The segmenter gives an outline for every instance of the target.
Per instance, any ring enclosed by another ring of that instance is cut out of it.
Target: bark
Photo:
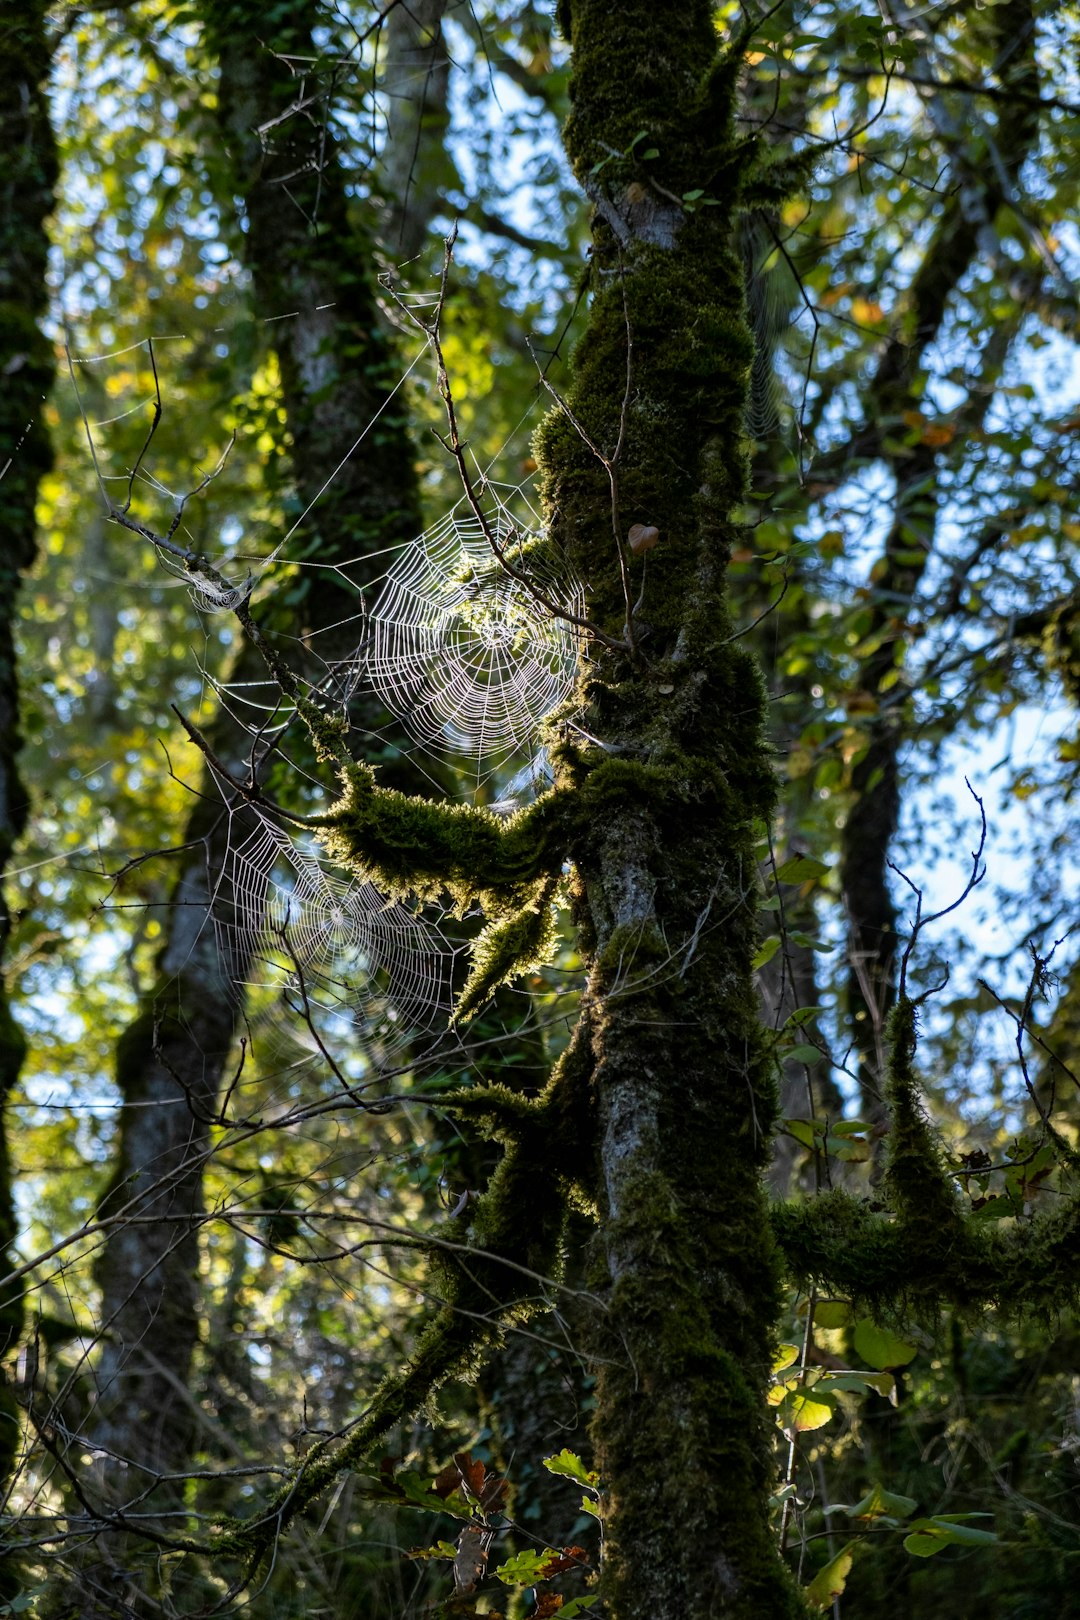
[[[422,526],[411,450],[400,412],[388,399],[397,377],[376,304],[369,240],[350,217],[338,155],[320,104],[304,105],[306,93],[285,59],[310,56],[320,10],[311,0],[276,8],[274,22],[242,5],[207,7],[206,28],[220,56],[219,117],[246,223],[242,239],[257,319],[275,319],[271,331],[280,367],[299,511],[310,510],[290,544],[290,556],[328,565],[303,571],[291,605],[304,637],[319,633],[309,675],[356,643],[356,588],[381,567],[370,555],[412,537]],[[92,1433],[99,1448],[138,1465],[139,1490],[156,1474],[184,1472],[195,1437],[189,1388],[200,1323],[197,1226],[211,1122],[239,1011],[229,980],[244,978],[244,963],[222,961],[207,920],[211,895],[235,826],[231,827],[212,784],[204,780],[181,841],[191,849],[180,857],[167,912],[156,984],[117,1048],[117,1081],[125,1102],[106,1212],[124,1209],[141,1218],[111,1235],[98,1265],[104,1336]],[[132,1566],[138,1555],[115,1539],[104,1558],[83,1563],[53,1613],[88,1618],[149,1586]],[[252,746],[248,733],[223,710],[209,736],[217,756],[239,768]],[[392,728],[383,734],[382,759],[390,776],[413,788],[421,778],[405,755],[405,739]],[[266,681],[265,667],[245,646],[231,675],[239,683]],[[131,1470],[107,1462],[100,1482],[107,1498],[128,1493]],[[175,1485],[143,1503],[165,1510],[176,1501]],[[339,463],[377,416],[378,427],[339,470]],[[373,728],[387,719],[381,711],[358,716]]]
[[[618,460],[614,501],[605,469],[566,414],[550,417],[538,441],[554,535],[590,586],[589,617],[616,639],[628,618],[616,546],[635,521],[661,529],[645,581],[635,559],[630,584],[636,655],[608,652],[582,685],[583,729],[598,745],[557,749],[559,782],[584,794],[593,813],[573,839],[577,911],[589,976],[585,1018],[597,1128],[600,1249],[594,1285],[605,1296],[594,1430],[597,1465],[609,1491],[604,1593],[617,1620],[796,1615],[801,1607],[771,1540],[766,1500],[773,1468],[764,1394],[778,1296],[762,1182],[776,1100],[749,969],[756,936],[754,830],[774,800],[760,674],[733,633],[724,588],[732,508],[748,487],[740,438],[753,350],[735,236],[735,209],[752,188],[753,147],[737,148],[731,124],[739,58],[717,62],[710,6],[684,6],[677,30],[648,0],[631,0],[614,11],[600,0],[575,0],[561,9],[573,46],[572,109],[565,140],[576,172],[594,203],[591,311],[568,404],[591,442]],[[647,171],[620,157],[643,127],[660,154]],[[716,202],[691,214],[673,200],[698,187]]]
[[[47,307],[47,217],[52,208],[57,164],[45,93],[50,64],[43,5],[32,0],[0,24],[0,128],[5,156],[0,182],[0,483],[0,877],[26,821],[27,791],[17,771],[21,744],[15,638],[21,576],[35,558],[35,502],[39,480],[50,466],[51,452],[43,418],[43,401],[53,379],[53,354],[38,325]],[[9,1099],[20,1073],[27,1043],[11,1011],[8,986],[0,983],[0,1256],[8,1261],[16,1233],[13,1203]],[[6,1491],[20,1447],[21,1419],[9,1373],[0,1370],[0,1490]],[[8,1366],[24,1320],[21,1290],[0,1297],[0,1362]],[[0,1602],[13,1598],[21,1587],[13,1560],[0,1558]],[[0,965],[8,942],[12,921],[5,897],[0,892]]]

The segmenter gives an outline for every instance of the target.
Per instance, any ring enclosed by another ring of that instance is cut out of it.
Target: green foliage
[[[661,1122],[701,1216],[681,1220],[669,1185],[642,1168],[619,1237],[653,1241],[657,1284],[617,1301],[644,1325],[666,1311],[664,1361],[694,1390],[721,1383],[753,1415],[769,1376],[761,1348],[732,1367],[690,1301],[700,1233],[724,1198],[737,1265],[714,1282],[723,1333],[779,1310],[771,1241],[814,1306],[821,1365],[797,1352],[773,1374],[794,1523],[808,1533],[805,1600],[870,1619],[897,1612],[1055,1618],[1074,1600],[1077,1544],[1068,1380],[1078,1258],[1068,944],[1059,1018],[1004,965],[987,975],[1022,1020],[1029,1070],[1018,1067],[1016,1028],[967,970],[979,936],[920,946],[888,1033],[858,1018],[841,947],[853,886],[839,856],[860,807],[903,798],[901,832],[874,834],[918,880],[958,827],[938,781],[947,744],[965,748],[1039,709],[1047,746],[1001,766],[1021,828],[1015,878],[998,847],[991,879],[1010,890],[999,913],[1016,938],[1057,939],[1074,913],[1076,441],[1044,378],[1071,365],[1075,104],[1075,18],[1062,9],[1017,6],[943,10],[917,31],[864,5],[772,13],[715,64],[713,18],[695,7],[656,54],[645,8],[630,6],[617,51],[584,0],[560,8],[574,52],[573,162],[600,215],[572,404],[607,452],[617,437],[633,336],[621,525],[656,524],[660,543],[628,564],[642,661],[593,660],[550,738],[559,786],[514,818],[392,794],[393,746],[373,743],[377,774],[351,773],[322,830],[346,868],[486,914],[458,1018],[479,1009],[510,978],[552,1023],[518,1075],[475,1086],[464,1056],[431,1081],[395,1075],[402,1114],[351,1113],[301,1037],[246,1063],[208,1170],[199,1407],[206,1418],[194,1511],[251,1518],[221,1542],[223,1571],[260,1545],[261,1484],[228,1485],[224,1469],[268,1457],[295,1469],[273,1507],[322,1501],[322,1553],[282,1540],[265,1612],[398,1612],[394,1513],[435,1512],[422,1447],[450,1456],[473,1395],[455,1385],[501,1336],[490,1305],[546,1335],[567,1203],[602,1212],[596,1063],[663,1076],[671,1102]],[[101,875],[176,839],[200,762],[167,705],[204,720],[235,635],[224,619],[199,623],[148,553],[100,523],[73,396],[65,386],[48,407],[56,464],[39,486],[40,557],[19,622],[32,819],[15,860],[11,979],[31,1045],[14,1164],[28,1257],[79,1230],[107,1188],[116,1140],[112,1049],[154,982],[170,863],[132,865],[114,891]],[[66,175],[53,230],[81,391],[107,468],[131,467],[149,422],[151,331],[166,404],[150,470],[167,489],[186,489],[237,430],[234,456],[185,517],[193,543],[212,545],[234,521],[255,552],[301,513],[268,321],[299,305],[291,287],[248,300],[217,117],[218,82],[196,10],[149,5],[73,19],[59,47],[53,101]],[[570,318],[572,262],[550,239],[581,239],[582,215],[551,137],[570,71],[547,14],[527,5],[453,20],[454,134],[435,207],[522,223],[519,147],[546,178],[520,236],[464,233],[446,320],[446,351],[471,448],[511,483],[534,469],[515,428],[546,352]],[[688,899],[676,928],[594,925],[580,875],[571,875],[582,946],[558,953],[573,995],[519,977],[553,956],[551,900],[566,856],[591,869],[646,821],[641,870],[698,825],[715,829],[739,878],[721,886],[704,840],[677,872]],[[326,19],[319,60],[297,86],[334,96],[333,132],[352,179],[347,223],[296,233],[349,301],[349,266],[380,202],[379,162],[352,13]],[[546,488],[602,623],[619,640],[627,622],[604,472],[565,414],[553,413],[536,439]],[[95,1294],[76,1244],[39,1272],[42,1399],[83,1400]],[[6,377],[12,439],[39,422],[0,490],[47,467],[37,403],[53,364],[25,311],[43,269],[25,260],[17,307],[0,294],[0,342],[29,359]],[[809,1197],[764,1209],[753,1189],[772,1112],[768,1064],[797,1072],[781,1126]],[[300,631],[329,508],[317,508],[271,610],[282,638]],[[644,1526],[692,1521],[712,1486],[688,1472],[678,1501],[644,1465],[632,1476]],[[779,839],[763,944],[750,916],[760,818],[775,799],[781,770]],[[669,1376],[625,1406],[617,1441],[685,1462],[650,1426]],[[762,384],[730,255],[709,256],[736,211],[758,349],[777,362]],[[349,1478],[384,1436],[410,1458],[379,1499]],[[697,1019],[709,1086],[682,1086],[664,1045]],[[748,995],[749,963],[793,989],[764,1040]],[[396,383],[405,366],[355,337],[333,370]],[[496,1139],[481,1173],[459,1176],[450,1113]],[[458,494],[430,437],[419,452],[426,502],[440,513]],[[647,215],[688,249],[673,275],[662,249],[619,242]],[[730,616],[693,550],[702,526],[729,567]],[[596,992],[621,997],[637,1021],[632,1049],[597,1012]],[[394,503],[356,514],[340,501],[357,549],[378,537]],[[757,1488],[772,1490],[768,1427],[751,1414]],[[137,1023],[120,1056],[135,1064],[172,1025]],[[693,971],[703,964],[732,1040],[704,1018]],[[409,1415],[439,1385],[438,1437],[420,1440]],[[566,1472],[596,1509],[597,1472],[574,1451]],[[472,1195],[451,1222],[433,1194],[442,1178]],[[572,1041],[584,957],[600,972]],[[700,1121],[719,1094],[727,1159]],[[139,480],[134,512],[160,516],[161,493]],[[436,242],[407,273],[415,292],[440,255]],[[408,404],[417,423],[442,426],[419,388]],[[752,640],[766,659],[768,700],[744,653]],[[340,1453],[310,1430],[342,1431],[366,1412]],[[719,934],[745,971],[716,972]],[[947,957],[955,988],[923,1001]],[[549,1548],[503,1560],[522,1577]],[[431,1313],[418,1333],[410,1304],[426,1293]],[[698,98],[692,127],[679,112],[687,84]],[[783,590],[759,631],[731,642]],[[687,471],[702,426],[705,474]],[[294,803],[284,762],[271,792]],[[776,753],[759,748],[767,710]]]

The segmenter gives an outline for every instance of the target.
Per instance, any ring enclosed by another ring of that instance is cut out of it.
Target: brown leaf
[[[463,1452],[454,1455],[454,1463],[458,1470],[461,1483],[478,1503],[481,1499],[486,1470],[483,1463],[472,1458],[471,1453]]]
[[[586,1550],[578,1546],[564,1548],[561,1554],[545,1562],[538,1573],[540,1579],[547,1580],[573,1569],[581,1569],[589,1566],[589,1558]]]
[[[432,1483],[432,1491],[441,1498],[445,1498],[451,1495],[459,1486],[461,1482],[461,1476],[456,1464],[449,1464],[438,1473]]]
[[[488,1473],[485,1478],[481,1489],[479,1498],[481,1507],[486,1514],[497,1512],[502,1510],[509,1492],[509,1484],[507,1480],[496,1475]]]
[[[542,1620],[557,1613],[563,1607],[564,1599],[561,1594],[550,1592],[537,1594],[537,1604],[529,1620]]]
[[[455,1593],[470,1595],[485,1574],[493,1534],[479,1525],[469,1524],[464,1527],[457,1541],[457,1553],[453,1563]]]

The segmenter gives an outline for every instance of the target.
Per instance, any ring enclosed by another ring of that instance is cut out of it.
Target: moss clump
[[[1080,1200],[1068,1197],[1052,1213],[989,1224],[966,1215],[944,1160],[942,1147],[925,1114],[916,1075],[917,1008],[903,997],[890,1017],[887,1095],[890,1112],[889,1149],[884,1186],[889,1208],[872,1207],[865,1199],[835,1189],[805,1203],[773,1206],[770,1215],[790,1276],[802,1287],[816,1286],[836,1291],[884,1319],[916,1314],[932,1321],[946,1308],[974,1314],[990,1306],[1009,1315],[1027,1312],[1050,1315],[1080,1301]]]
[[[455,1022],[460,1023],[471,1017],[502,985],[548,961],[555,945],[556,937],[554,906],[555,881],[546,879],[538,884],[526,905],[506,918],[490,924],[481,934],[474,948],[471,974],[458,999],[455,1010]]]
[[[376,879],[394,896],[415,893],[431,899],[449,893],[460,910],[479,900],[503,915],[532,903],[531,885],[541,876],[552,876],[561,869],[562,855],[554,835],[564,806],[559,791],[548,792],[534,804],[505,819],[484,808],[448,803],[436,803],[377,786],[370,766],[356,762],[340,772],[343,794],[321,823],[320,836],[329,856],[347,869]]]
[[[956,1230],[962,1221],[958,1191],[947,1170],[942,1146],[925,1113],[915,1069],[917,1038],[917,1008],[909,998],[903,997],[891,1012],[887,1036],[889,1053],[885,1092],[890,1117],[886,1171],[886,1184],[892,1207],[905,1221],[913,1236],[923,1228],[935,1242]]]

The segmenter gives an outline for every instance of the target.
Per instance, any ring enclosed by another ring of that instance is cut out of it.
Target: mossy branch
[[[471,1215],[444,1226],[429,1248],[434,1284],[443,1302],[422,1330],[414,1355],[404,1370],[388,1377],[375,1393],[365,1415],[343,1440],[327,1440],[310,1452],[293,1476],[254,1521],[229,1527],[215,1541],[217,1555],[244,1559],[250,1579],[265,1564],[286,1527],[344,1473],[358,1468],[389,1429],[415,1414],[449,1377],[468,1375],[510,1326],[521,1324],[547,1304],[546,1281],[557,1277],[570,1185],[562,1159],[566,1128],[575,1111],[567,1096],[579,1092],[579,1065],[570,1058],[573,1043],[539,1099],[528,1100],[502,1086],[477,1088],[446,1100],[446,1105],[485,1120],[507,1150]]]
[[[889,1052],[885,1090],[890,1119],[885,1180],[893,1209],[913,1230],[924,1228],[933,1233],[955,1230],[962,1222],[958,1193],[946,1166],[941,1142],[926,1116],[914,1065],[917,1045],[917,1008],[910,999],[902,995],[889,1017],[887,1036]]]
[[[432,801],[377,786],[371,767],[352,762],[339,770],[343,794],[321,823],[320,836],[330,857],[359,876],[373,878],[392,896],[412,894],[434,899],[448,892],[460,910],[479,899],[490,915],[505,917],[533,902],[536,880],[555,877],[561,869],[564,851],[560,836],[566,793],[554,788],[524,810],[504,818],[483,807]]]
[[[973,1314],[989,1306],[1011,1316],[1048,1316],[1080,1303],[1080,1198],[1075,1193],[1048,1215],[1015,1222],[1010,1228],[960,1217],[943,1229],[876,1211],[864,1199],[837,1189],[800,1203],[774,1205],[769,1216],[791,1280],[804,1290],[812,1285],[841,1295],[877,1315],[894,1318],[908,1311],[930,1316],[947,1307]]]

